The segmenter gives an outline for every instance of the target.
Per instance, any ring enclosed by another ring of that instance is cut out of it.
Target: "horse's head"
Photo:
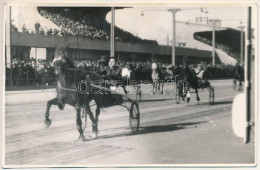
[[[152,64],[152,71],[157,71],[158,67],[158,66],[155,62],[153,63]]]
[[[55,74],[60,74],[62,70],[63,66],[64,65],[66,61],[65,58],[59,55],[58,56],[54,58],[53,63],[54,68],[55,72]]]
[[[54,59],[53,60],[53,65],[55,70],[55,74],[60,74],[62,70],[62,68],[66,67],[70,68],[74,68],[74,65],[73,64],[67,56],[68,48],[57,48],[54,50],[56,50],[55,54],[56,54]]]
[[[55,74],[60,74],[62,70],[63,65],[66,63],[65,56],[66,54],[65,49],[59,48],[55,48],[56,52],[55,50],[55,58],[53,60],[53,65],[55,70]]]

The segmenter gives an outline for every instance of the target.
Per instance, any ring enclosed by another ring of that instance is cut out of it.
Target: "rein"
[[[100,79],[100,75],[97,74],[97,73],[89,71],[82,70],[78,69],[68,68],[64,68],[65,70],[76,71],[84,71],[86,73],[90,73],[95,75],[99,77]],[[77,89],[66,88],[61,86],[60,84],[59,87],[59,88],[63,90],[75,92],[77,92]],[[87,78],[91,83],[91,81],[87,76]],[[74,77],[76,77],[75,72],[74,73]]]
[[[98,74],[94,72],[90,71],[83,70],[79,69],[68,68],[64,68],[65,70],[78,71],[82,71],[86,73],[90,73],[95,75],[101,79],[101,76]]]
[[[60,86],[58,87],[62,90],[63,90],[75,92],[77,92],[77,89],[73,89],[67,88]]]

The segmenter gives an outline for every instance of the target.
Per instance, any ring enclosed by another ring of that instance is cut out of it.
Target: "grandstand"
[[[226,53],[230,56],[231,56],[237,60],[241,59],[240,58],[240,52],[241,36],[241,32],[242,31],[229,28],[227,28],[227,30],[216,31],[215,36],[216,48]],[[194,39],[195,39],[206,44],[211,46],[212,44],[212,31],[205,31],[203,32],[198,32],[194,33]],[[243,46],[245,45],[245,41],[243,39]],[[243,37],[245,37],[245,32],[244,35]]]
[[[91,40],[91,41],[96,40],[108,41],[110,38],[110,24],[106,20],[106,16],[110,9],[109,7],[54,7],[36,7],[25,9],[28,10],[34,10],[35,12],[34,21],[26,21],[25,25],[32,29],[24,31],[32,34],[38,32],[43,35],[52,35],[64,37],[70,37],[85,38]],[[206,43],[197,38],[197,33],[203,32],[207,32],[211,35],[212,27],[209,25],[205,25],[197,23],[193,23],[180,21],[177,21],[176,30],[176,40],[178,44],[178,42],[185,43],[185,48],[191,48],[195,50],[212,51],[211,43]],[[133,34],[118,27],[116,27],[115,30],[116,51],[118,50],[119,44],[124,43],[136,44],[145,45],[158,45],[157,41],[146,40],[134,35]],[[219,47],[219,46],[217,41],[216,48],[216,60],[220,60],[222,63],[229,64],[234,64],[236,60],[234,58],[234,54],[231,54]],[[32,30],[35,20],[41,24],[39,30],[39,31]],[[223,31],[227,29],[222,27],[221,30],[216,30],[216,39],[218,42],[218,32],[222,30]],[[18,25],[18,30],[21,31],[21,25],[25,23],[19,22]],[[118,12],[124,11],[129,9],[119,10],[123,8],[117,8]],[[27,15],[22,17],[28,17]],[[210,39],[207,41],[211,41]]]
[[[176,32],[176,41],[179,42],[185,42],[188,44],[185,46],[192,48],[210,51],[212,51],[211,39],[212,39],[212,26],[203,24],[187,22],[179,21],[177,21]],[[228,54],[227,52],[220,48],[218,49],[219,46],[216,45],[217,49],[216,50],[217,55],[222,63],[229,64],[234,64],[236,61],[233,55]],[[216,40],[218,41],[222,35],[219,35],[218,31],[219,32],[225,32],[225,30],[230,30],[227,28],[223,27],[219,27],[216,31]],[[203,37],[200,39],[198,39],[197,34],[200,33],[204,33],[202,32],[206,32],[210,35],[207,36],[211,38],[210,39]],[[235,40],[234,39],[230,39],[229,43],[230,42]],[[236,35],[237,38],[240,38],[240,34],[239,36]]]
[[[95,39],[102,40],[106,40],[110,39],[110,24],[105,19],[105,15],[109,12],[110,8],[106,7],[99,8],[93,7],[54,7],[56,8],[50,7],[37,7],[38,11],[40,15],[47,19],[51,21],[58,26],[60,30],[55,30],[55,32],[61,36],[68,35],[83,37],[93,40]],[[159,44],[155,41],[142,39],[137,36],[135,36],[129,32],[123,30],[118,27],[115,27],[115,41],[119,41],[143,44]],[[53,31],[51,29],[51,34]]]

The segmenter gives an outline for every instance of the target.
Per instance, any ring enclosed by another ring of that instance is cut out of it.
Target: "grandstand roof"
[[[228,28],[227,29],[227,30],[216,31],[215,34],[215,41],[217,44],[221,44],[226,46],[230,48],[233,51],[237,53],[241,52],[240,51],[241,37],[241,31],[239,30]],[[197,35],[201,37],[205,38],[211,41],[212,43],[212,31],[204,31],[202,32],[196,32],[195,35]],[[243,31],[244,36],[245,38],[245,34]],[[245,43],[244,41],[243,43]]]

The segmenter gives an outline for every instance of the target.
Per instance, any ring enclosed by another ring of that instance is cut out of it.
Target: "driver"
[[[120,80],[122,80],[121,72],[122,72],[121,68],[117,65],[116,59],[113,57],[112,56],[109,60],[108,66],[106,70],[106,74],[105,79],[109,80],[109,85],[114,86],[118,86],[118,85],[120,86],[119,82],[120,83],[121,83]],[[120,95],[116,94],[112,94],[112,96],[114,104],[119,104],[123,103],[123,97]],[[112,87],[111,89],[113,90]],[[115,88],[114,89],[115,91]]]
[[[205,71],[201,64],[198,64],[196,68],[194,70],[196,74],[197,80],[198,78],[198,83],[199,87],[202,87],[204,85],[204,81],[203,76]]]
[[[116,83],[118,80],[122,80],[121,72],[122,72],[121,68],[117,65],[116,59],[113,57],[112,56],[109,60],[108,66],[106,70],[106,79],[107,79],[113,82],[113,85],[116,85]]]
[[[197,78],[202,79],[203,79],[204,69],[203,69],[201,64],[198,64],[196,68],[194,69],[196,73]]]

